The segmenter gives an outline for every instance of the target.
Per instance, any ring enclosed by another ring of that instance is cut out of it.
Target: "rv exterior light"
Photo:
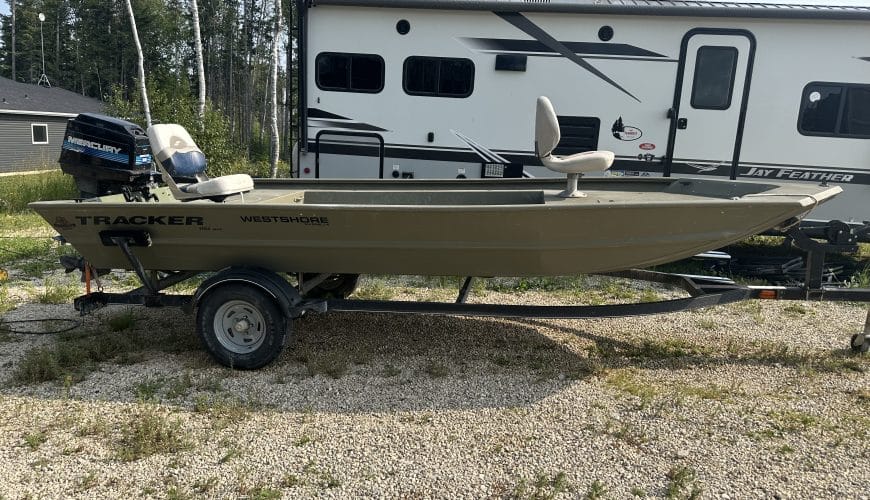
[[[397,32],[401,35],[406,35],[410,30],[410,25],[409,21],[403,19],[397,22],[396,28]]]
[[[808,97],[809,101],[813,103],[817,102],[821,99],[821,95],[819,91],[815,91],[810,93]]]
[[[598,35],[599,39],[606,42],[612,39],[614,35],[614,31],[612,27],[608,25],[603,25],[599,30]]]

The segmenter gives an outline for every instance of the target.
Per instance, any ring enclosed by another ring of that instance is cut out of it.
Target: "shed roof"
[[[103,102],[58,87],[48,88],[35,85],[16,82],[10,79],[0,77],[0,114],[64,115],[73,115],[84,112],[103,112]]]
[[[831,0],[830,4],[817,5],[795,2],[750,3],[738,0],[730,1],[676,0],[309,0],[309,5],[337,5],[445,9],[532,12],[537,11],[615,14],[656,15],[712,17],[785,18],[826,19],[859,19],[870,20],[870,6],[850,6],[836,5],[836,0]]]

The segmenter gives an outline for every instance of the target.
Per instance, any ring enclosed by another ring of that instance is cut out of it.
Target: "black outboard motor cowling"
[[[82,197],[91,197],[119,193],[124,185],[133,188],[141,187],[149,182],[152,171],[152,152],[148,137],[143,129],[134,123],[98,114],[84,113],[68,121],[59,163],[63,172],[73,176]]]

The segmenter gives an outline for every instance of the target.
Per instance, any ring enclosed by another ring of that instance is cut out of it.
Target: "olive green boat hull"
[[[541,276],[616,271],[674,261],[744,239],[798,217],[841,191],[838,187],[691,179],[645,179],[605,178],[579,182],[587,198],[559,198],[565,181],[543,180],[419,181],[258,181],[254,191],[219,202],[206,200],[178,203],[166,189],[155,190],[157,201],[127,202],[120,195],[82,202],[70,201],[37,202],[30,205],[96,268],[132,269],[120,248],[103,242],[106,231],[145,231],[150,235],[152,246],[132,248],[145,269],[172,271],[214,271],[230,266],[258,266],[276,271],[346,273],[487,276]]]

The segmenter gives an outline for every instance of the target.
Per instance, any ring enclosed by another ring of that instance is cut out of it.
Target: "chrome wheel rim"
[[[257,308],[249,302],[241,300],[230,300],[219,307],[214,317],[213,327],[218,341],[226,349],[236,354],[246,354],[254,351],[260,347],[266,338],[266,323],[263,316]]]

